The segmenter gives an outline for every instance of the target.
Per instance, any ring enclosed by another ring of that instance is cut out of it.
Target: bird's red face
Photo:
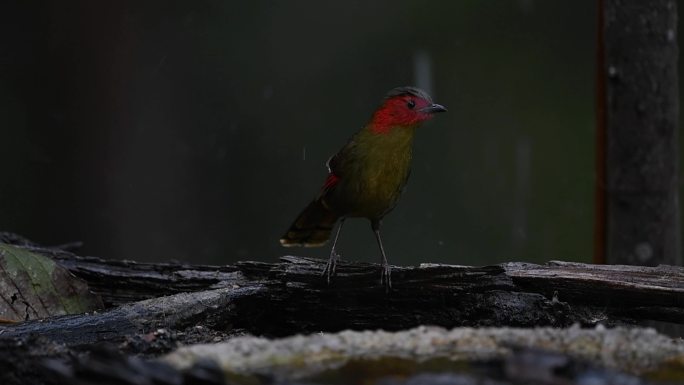
[[[401,127],[414,126],[432,118],[435,113],[447,111],[445,107],[441,105],[433,103],[430,98],[408,93],[387,97],[383,103],[374,113],[371,122],[371,127],[374,132],[379,133],[386,133],[395,128]]]

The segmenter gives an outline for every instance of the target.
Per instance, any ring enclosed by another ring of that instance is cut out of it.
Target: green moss
[[[0,283],[2,287],[14,288],[11,290],[0,294],[5,300],[0,307],[0,313],[16,321],[22,321],[27,317],[31,319],[55,315],[82,313],[93,310],[102,306],[100,299],[89,291],[86,283],[74,276],[67,270],[48,257],[30,251],[22,248],[5,244],[0,244]]]

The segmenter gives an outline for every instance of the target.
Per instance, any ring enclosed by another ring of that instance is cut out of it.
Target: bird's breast
[[[355,166],[345,175],[347,179],[342,192],[347,215],[377,219],[381,218],[395,206],[400,196],[409,174],[412,155],[412,136],[401,141],[372,143],[367,148],[360,152],[361,156],[354,162]]]

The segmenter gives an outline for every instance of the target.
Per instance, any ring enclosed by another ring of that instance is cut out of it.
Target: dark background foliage
[[[285,252],[326,257],[329,249],[283,250],[277,240],[297,214],[316,193],[325,176],[324,161],[363,125],[386,91],[398,85],[418,84],[451,109],[417,132],[412,178],[398,208],[385,219],[384,236],[391,263],[445,262],[478,265],[506,260],[590,260],[592,247],[594,168],[594,92],[596,9],[595,1],[334,1],[255,1],[74,1],[20,2],[3,5],[0,59],[0,109],[2,182],[0,186],[0,226],[48,245],[84,240],[83,254],[154,261],[174,259],[208,263],[227,263],[241,259],[274,260]],[[341,245],[344,258],[376,261],[378,252],[367,222],[357,219],[346,226]]]

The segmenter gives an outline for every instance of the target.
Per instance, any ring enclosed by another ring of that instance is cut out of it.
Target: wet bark
[[[668,266],[650,267],[593,265],[557,262],[542,265],[515,263],[481,267],[442,265],[424,265],[420,267],[394,267],[393,272],[394,289],[387,294],[379,282],[379,265],[342,262],[332,283],[328,286],[320,275],[324,265],[322,260],[285,256],[280,263],[240,262],[235,265],[218,267],[177,264],[140,264],[133,262],[107,261],[60,253],[55,257],[73,273],[85,279],[111,308],[92,314],[66,316],[2,327],[0,338],[15,338],[34,333],[69,346],[78,346],[101,342],[122,342],[128,338],[158,330],[183,331],[200,323],[206,330],[223,336],[246,332],[258,335],[278,336],[325,331],[380,329],[399,330],[426,324],[448,327],[465,326],[547,326],[636,324],[653,320],[684,324],[684,268]]]

